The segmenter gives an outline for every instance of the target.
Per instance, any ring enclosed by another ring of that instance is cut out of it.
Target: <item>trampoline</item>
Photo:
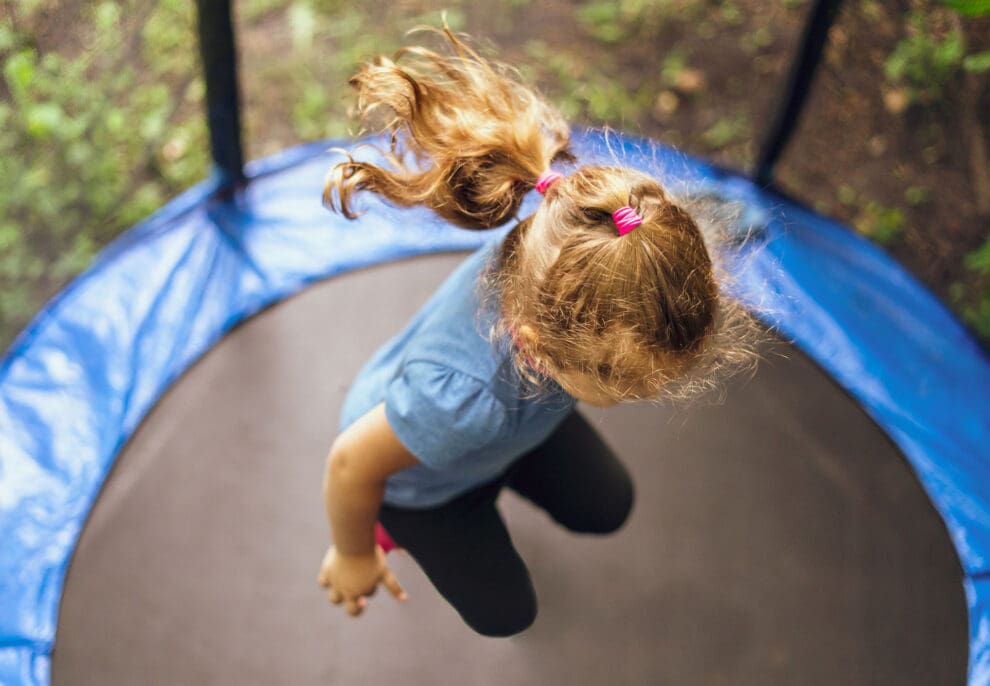
[[[402,606],[381,593],[358,621],[329,605],[314,579],[328,537],[318,481],[348,383],[368,354],[411,315],[466,252],[502,234],[459,231],[422,210],[396,210],[368,198],[368,212],[356,223],[328,214],[319,203],[329,143],[309,144],[241,168],[238,161],[118,238],[21,333],[0,364],[0,684],[394,683],[551,684],[561,683],[764,684],[990,684],[988,416],[990,361],[940,303],[879,249],[767,187],[644,139],[576,131],[575,148],[582,163],[612,158],[661,174],[674,191],[703,188],[743,207],[742,221],[756,230],[734,266],[741,298],[758,305],[778,332],[753,380],[732,382],[725,403],[677,411],[642,403],[610,409],[581,408],[634,472],[639,498],[628,526],[615,537],[592,539],[568,534],[510,493],[500,502],[516,543],[532,572],[542,610],[531,630],[506,641],[471,634],[407,556],[392,553],[391,564],[411,596]]]

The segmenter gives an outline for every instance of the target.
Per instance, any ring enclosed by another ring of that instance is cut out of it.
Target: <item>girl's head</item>
[[[502,302],[501,329],[515,331],[521,354],[573,393],[604,405],[609,401],[657,396],[664,387],[681,378],[710,346],[719,312],[720,291],[702,234],[692,217],[670,199],[662,186],[646,174],[618,167],[584,166],[551,185],[536,212],[513,231],[503,245],[498,267],[492,274]],[[620,236],[612,214],[626,205],[634,209],[643,223]]]
[[[711,385],[718,373],[751,366],[755,357],[741,332],[753,330],[748,316],[723,294],[716,266],[696,220],[653,177],[626,167],[581,165],[548,187],[536,213],[520,221],[507,237],[485,282],[499,307],[492,334],[497,341],[512,341],[518,370],[534,384],[551,377],[578,398],[602,405],[629,399],[685,396]],[[324,201],[352,218],[352,193],[369,189],[402,206],[425,205],[459,226],[478,230],[502,225],[515,216],[523,198],[554,161],[571,161],[568,124],[542,97],[518,82],[510,69],[481,59],[446,29],[442,30],[455,54],[441,55],[416,47],[401,51],[391,60],[381,57],[361,69],[351,82],[358,89],[358,110],[364,119],[384,114],[383,129],[390,134],[389,168],[351,158],[335,166],[328,179]],[[628,205],[642,218],[642,224],[620,237],[612,213]]]

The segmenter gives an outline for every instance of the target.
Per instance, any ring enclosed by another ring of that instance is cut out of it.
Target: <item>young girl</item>
[[[520,221],[501,242],[491,242],[460,265],[406,328],[373,356],[352,384],[343,409],[340,433],[327,460],[323,491],[334,543],[323,560],[318,582],[352,615],[359,615],[379,583],[401,600],[407,597],[386,565],[384,549],[376,544],[376,522],[417,561],[435,586],[475,631],[488,636],[513,636],[533,623],[537,605],[527,569],[514,548],[494,503],[502,487],[509,487],[548,512],[560,524],[576,532],[604,534],[619,529],[633,506],[633,486],[624,467],[575,409],[577,400],[601,407],[628,400],[678,396],[710,384],[716,369],[745,366],[752,353],[744,346],[723,345],[746,315],[722,294],[713,263],[695,220],[649,175],[621,167],[581,166],[564,175],[551,169],[552,163],[571,162],[568,124],[540,96],[517,81],[512,70],[482,59],[444,28],[452,56],[409,47],[390,59],[380,56],[353,76],[360,116],[384,115],[391,142],[384,166],[349,158],[332,169],[324,195],[328,206],[354,219],[353,194],[366,189],[402,206],[426,205],[448,221],[469,229],[495,228],[515,218],[524,196],[534,188],[544,196],[535,214]]]

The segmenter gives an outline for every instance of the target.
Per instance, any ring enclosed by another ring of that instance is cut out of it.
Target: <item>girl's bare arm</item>
[[[384,562],[384,553],[375,545],[374,527],[382,501],[386,476],[418,463],[416,459],[395,436],[385,417],[384,404],[379,404],[349,427],[335,440],[327,460],[323,483],[326,511],[334,542],[324,559],[319,576],[320,584],[330,589],[330,599],[336,603],[344,603],[350,615],[359,615],[366,603],[365,597],[371,594],[379,583],[384,583],[397,598],[404,598],[404,594]]]

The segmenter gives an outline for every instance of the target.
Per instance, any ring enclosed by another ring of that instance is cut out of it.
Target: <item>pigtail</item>
[[[373,191],[395,204],[406,207],[424,205],[452,223],[471,229],[485,229],[502,225],[514,217],[524,196],[554,158],[568,157],[569,128],[563,117],[532,90],[520,84],[510,68],[487,61],[465,45],[446,26],[440,31],[454,53],[446,56],[420,47],[402,48],[390,59],[381,55],[361,68],[349,82],[357,91],[357,112],[365,127],[384,132],[389,138],[388,150],[382,150],[386,165],[349,158],[333,167],[324,190],[325,205],[354,219],[353,194],[362,191]]]
[[[602,396],[618,400],[641,398],[688,399],[715,388],[732,375],[752,370],[758,358],[754,348],[762,329],[729,294],[716,246],[709,246],[691,208],[673,198],[661,184],[648,175],[632,169],[591,165],[580,167],[552,186],[554,202],[541,204],[535,214],[506,237],[498,267],[487,277],[501,299],[503,316],[491,329],[494,341],[528,325],[540,332],[530,343],[520,346],[514,360],[523,377],[537,385],[544,369],[551,377],[576,373],[595,386]],[[620,232],[613,213],[628,207],[640,221],[633,229]]]

